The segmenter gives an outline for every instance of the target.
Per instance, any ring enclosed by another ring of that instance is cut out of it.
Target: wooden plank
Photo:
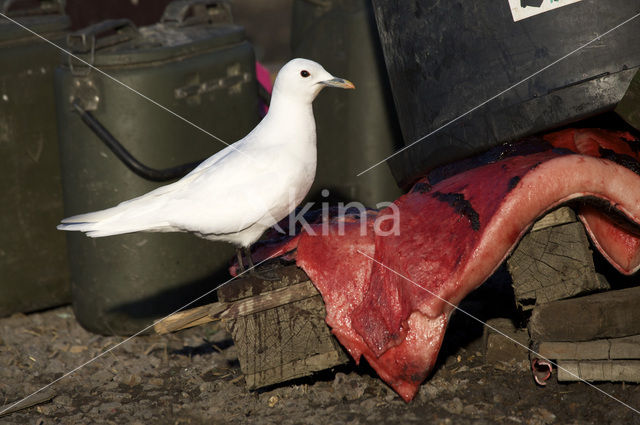
[[[601,340],[582,342],[541,342],[539,346],[538,353],[543,357],[547,359],[559,359],[586,360],[609,359],[609,351],[610,345],[609,340]]]
[[[534,308],[529,323],[529,331],[532,339],[536,341],[588,341],[598,339],[626,337],[624,336],[640,335],[640,286],[621,290],[610,291],[571,299],[555,301],[550,303],[539,305]]]
[[[222,302],[230,302],[258,295],[287,287],[300,282],[308,281],[309,279],[305,272],[299,267],[293,265],[275,269],[270,273],[276,273],[281,279],[274,281],[264,281],[256,277],[248,276],[235,280],[217,290],[218,300]]]
[[[596,381],[633,382],[640,383],[640,360],[599,360],[587,361],[562,360],[557,362],[558,366],[558,381],[577,381],[579,380]]]
[[[219,318],[236,318],[250,315],[271,309],[310,297],[319,296],[319,293],[311,281],[307,281],[284,288],[279,289],[256,296],[244,299],[231,303],[226,303],[227,307],[218,313],[212,312],[211,316]]]
[[[206,323],[211,321],[214,319],[207,317],[212,306],[206,305],[178,312],[172,315],[167,317],[154,325],[154,331],[159,334],[164,334]]]
[[[0,407],[0,417],[40,404],[50,401],[56,395],[54,391],[50,389],[45,389],[24,399],[17,402],[10,403],[6,405]]]
[[[611,345],[609,354],[609,358],[614,359],[640,359],[640,335],[635,335],[630,337],[611,340]]]
[[[636,335],[628,337],[580,342],[540,342],[538,352],[543,358],[552,359],[586,360],[627,359],[640,359],[640,335]]]
[[[563,207],[546,216],[533,226],[536,231],[531,231],[525,235],[507,261],[508,270],[512,278],[515,298],[518,306],[524,310],[530,310],[537,304],[544,304],[555,300],[568,298],[585,293],[609,289],[610,287],[606,279],[596,273],[589,242],[582,224],[576,221],[573,213],[569,208]]]
[[[154,326],[155,333],[163,334],[199,325],[223,318],[231,319],[252,314],[296,301],[315,296],[320,294],[310,281],[300,283],[279,289],[256,296],[229,303],[219,302],[179,312],[168,317]]]

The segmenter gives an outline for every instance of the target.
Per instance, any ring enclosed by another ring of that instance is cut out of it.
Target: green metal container
[[[329,188],[331,201],[359,201],[370,207],[375,207],[378,202],[395,200],[401,193],[386,164],[381,165],[358,177],[358,173],[391,154],[402,141],[396,116],[372,9],[369,0],[296,0],[293,5],[292,48],[294,56],[308,58],[319,62],[332,74],[346,77],[356,85],[356,90],[321,95],[313,104],[317,127],[318,165],[316,179],[310,193],[312,200],[324,200],[319,191]]]
[[[243,137],[258,121],[257,88],[253,48],[245,39],[243,28],[232,24],[227,3],[206,1],[179,1],[169,5],[161,22],[153,26],[137,28],[127,21],[106,21],[72,35],[68,44],[81,57],[109,75],[229,143]],[[72,58],[64,57],[62,66],[56,70],[56,95],[62,159],[65,216],[102,209],[147,192],[161,185],[133,174],[85,125],[71,106],[75,101],[88,111],[140,161],[150,167],[165,168],[206,158],[226,146],[191,126],[137,94]],[[150,324],[152,320],[171,312],[210,290],[227,278],[226,268],[234,250],[230,245],[203,240],[189,234],[167,233],[138,233],[93,239],[78,233],[68,233],[73,303],[77,318],[87,330],[105,334],[131,334]]]
[[[0,317],[17,312],[28,312],[63,304],[70,301],[66,247],[64,236],[54,229],[63,212],[53,84],[53,71],[58,62],[58,51],[9,20],[0,18],[0,168],[2,175],[0,186],[2,197],[0,204]],[[70,22],[64,14],[63,2],[43,2],[36,9],[19,9],[24,2],[0,1],[0,11],[53,42],[61,42]]]

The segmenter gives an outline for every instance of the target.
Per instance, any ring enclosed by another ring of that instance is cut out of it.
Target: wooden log
[[[318,296],[279,307],[225,322],[237,348],[239,362],[249,389],[254,389],[309,375],[314,372],[346,363],[348,359],[324,322],[324,306]]]
[[[511,276],[517,305],[524,310],[530,310],[536,305],[571,297],[584,293],[611,288],[604,277],[596,273],[588,239],[583,226],[576,218],[572,210],[567,207],[562,207],[548,214],[534,224],[530,232],[525,235],[507,261],[508,270]]]
[[[624,336],[640,335],[640,287],[605,292],[572,299],[562,300],[536,306],[533,311],[528,325],[531,338],[535,341],[588,341],[598,339],[626,337]]]
[[[610,360],[633,359],[640,359],[640,335],[635,335],[630,337],[606,339],[582,342],[540,342],[538,352],[542,357],[549,359],[562,360]]]
[[[281,280],[273,282],[262,282],[252,278],[242,279],[218,290],[218,296],[221,302],[228,303],[230,307],[219,315],[232,337],[237,348],[239,361],[248,389],[254,389],[309,375],[314,372],[347,363],[349,358],[332,334],[324,319],[326,312],[321,296],[304,272],[295,265],[280,270]]]
[[[576,381],[580,380],[591,381],[605,381],[628,382],[640,383],[640,360],[587,360],[583,361],[569,360],[561,360],[557,362],[558,366],[558,381]]]
[[[488,320],[484,328],[483,335],[485,362],[492,364],[499,362],[506,362],[514,359],[519,361],[528,359],[528,349],[529,337],[526,329],[519,329],[515,327],[512,320],[505,318],[497,318]]]

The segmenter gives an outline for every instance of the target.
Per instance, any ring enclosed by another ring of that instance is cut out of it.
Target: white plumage
[[[333,77],[320,64],[304,59],[293,59],[281,69],[276,80],[268,113],[263,119],[247,136],[210,157],[179,181],[162,187],[109,209],[65,218],[57,228],[61,230],[84,232],[92,238],[141,231],[172,232],[192,232],[206,239],[226,241],[245,248],[257,240],[264,231],[292,212],[309,191],[315,176],[316,164],[316,135],[312,102],[324,86],[355,88],[349,81]]]

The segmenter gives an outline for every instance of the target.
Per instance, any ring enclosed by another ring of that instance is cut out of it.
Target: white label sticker
[[[508,0],[514,22],[556,9],[583,0]]]

